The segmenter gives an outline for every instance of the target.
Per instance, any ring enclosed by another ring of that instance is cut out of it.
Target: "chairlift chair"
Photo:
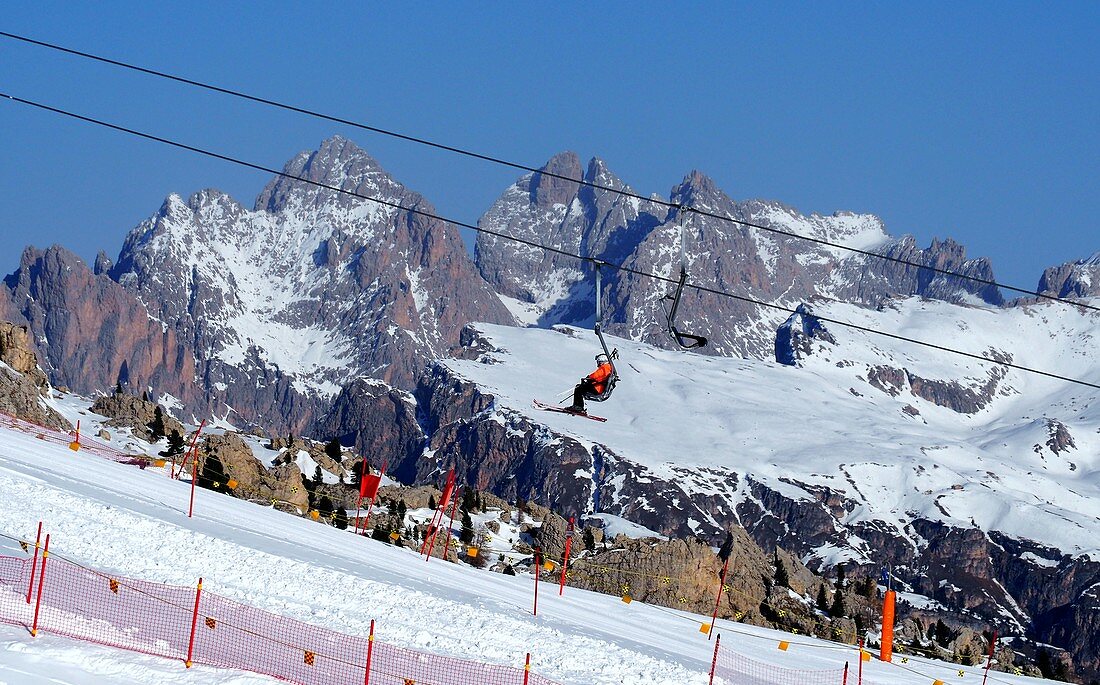
[[[675,324],[675,318],[687,277],[686,264],[685,235],[683,224],[684,213],[693,210],[681,206],[679,210],[680,214],[680,275],[675,292],[668,295],[664,298],[672,301],[671,309],[666,312],[667,320],[667,328],[670,335],[682,349],[694,349],[705,346],[708,341],[706,337],[683,332],[678,329]]]

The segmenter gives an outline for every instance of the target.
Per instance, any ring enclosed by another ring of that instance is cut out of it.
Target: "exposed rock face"
[[[399,184],[351,142],[338,137],[325,141],[317,152],[299,154],[284,167],[287,174],[307,180],[275,179],[263,190],[251,211],[217,190],[200,191],[186,201],[172,194],[157,213],[131,231],[115,264],[101,254],[93,271],[64,249],[27,250],[18,271],[6,279],[5,306],[27,322],[44,355],[44,366],[53,379],[86,394],[107,391],[120,381],[125,388],[172,394],[196,414],[235,412],[236,420],[277,431],[307,432],[325,413],[348,378],[370,376],[411,391],[427,361],[444,355],[470,320],[510,323],[514,320],[475,269],[455,228],[436,219],[336,192],[338,188],[429,214],[435,212],[424,198]]]
[[[798,306],[795,312],[777,330],[775,341],[775,360],[782,364],[793,366],[797,365],[798,361],[811,353],[812,341],[817,340],[824,342],[835,344],[835,339],[825,326],[813,315],[812,306],[803,303]]]
[[[585,511],[592,489],[591,479],[577,475],[592,470],[592,456],[578,441],[551,433],[546,427],[532,423],[521,415],[496,409],[492,398],[472,384],[454,377],[443,365],[435,365],[417,394],[423,400],[424,424],[432,438],[424,455],[400,464],[401,473],[411,473],[415,483],[434,482],[438,474],[455,467],[457,481],[510,500],[518,497],[551,505],[557,510],[576,513]]]
[[[90,409],[96,413],[110,418],[106,425],[130,428],[135,436],[150,442],[158,404],[127,394],[118,392],[98,397]],[[161,407],[165,435],[169,435],[174,430],[179,432],[181,436],[187,434],[184,426]]]
[[[1079,298],[1100,296],[1100,251],[1089,258],[1046,269],[1040,279],[1037,290],[1044,295],[1062,298]]]
[[[964,384],[958,380],[925,379],[905,369],[899,369],[882,365],[877,365],[869,368],[867,379],[870,384],[888,394],[895,397],[906,391],[915,396],[962,414],[974,414],[986,407],[994,398],[1001,382],[1007,374],[1007,368],[1000,366],[989,368],[986,379]],[[994,350],[988,350],[985,356],[1011,362],[1011,357]]]
[[[67,386],[82,394],[90,395],[111,390],[118,384],[133,391],[148,389],[172,394],[186,401],[201,402],[201,389],[194,385],[195,371],[194,358],[190,350],[178,343],[175,334],[150,317],[144,305],[131,294],[105,276],[93,274],[79,258],[63,248],[55,246],[43,251],[27,247],[16,272],[4,280],[6,295],[12,309],[29,328],[38,350],[43,368],[55,384]]]
[[[60,430],[72,430],[70,423],[42,401],[51,388],[44,373],[39,367],[37,357],[32,348],[27,327],[0,321],[0,411],[24,420]]]
[[[512,185],[478,222],[480,227],[565,251],[616,263],[622,262],[665,213],[662,207],[647,207],[613,192],[597,190],[540,173],[525,176]],[[476,243],[475,258],[482,274],[501,294],[536,304],[543,313],[539,323],[545,325],[591,318],[595,310],[593,279],[590,272],[578,260],[481,233]],[[631,190],[597,159],[592,159],[584,172],[575,153],[565,152],[554,157],[543,167],[544,171],[612,188]]]
[[[240,436],[234,433],[226,433],[222,435],[209,435],[200,441],[200,469],[208,458],[215,457],[222,463],[225,477],[235,479],[239,485],[231,492],[236,497],[287,506],[302,511],[308,510],[308,494],[302,484],[302,474],[297,465],[292,463],[280,465],[268,470],[256,457]]]
[[[1062,452],[1066,452],[1072,449],[1076,450],[1077,446],[1068,428],[1060,420],[1047,418],[1046,421],[1049,437],[1045,444],[1047,448],[1056,455]]]
[[[818,295],[875,305],[892,296],[919,295],[956,302],[979,300],[998,305],[1004,301],[995,286],[937,274],[922,266],[949,270],[990,282],[994,276],[987,260],[966,260],[964,247],[951,240],[935,241],[926,249],[917,248],[912,236],[890,239],[878,217],[846,213],[804,216],[780,203],[759,201],[733,202],[707,176],[695,171],[670,193],[671,203],[746,223],[734,223],[692,212],[686,212],[537,174],[526,175],[509,188],[479,222],[482,227],[573,253],[674,279],[680,270],[679,249],[683,231],[689,281],[759,301],[786,304],[809,301]],[[503,294],[534,304],[543,314],[540,323],[587,323],[594,313],[593,269],[573,259],[480,233],[475,257],[483,275]],[[774,329],[782,320],[782,312],[746,301],[701,294],[689,288],[683,293],[676,324],[682,330],[708,336],[712,342],[704,351],[716,354],[770,358],[774,351]],[[605,318],[609,332],[667,347],[674,345],[666,333],[665,295],[672,287],[652,279],[606,269]],[[549,161],[543,170],[617,189],[630,189],[594,158],[583,176],[574,153],[562,153]],[[795,234],[885,255],[886,261],[781,234]],[[774,229],[778,234],[745,224]]]
[[[411,482],[412,468],[426,444],[426,439],[418,421],[416,400],[413,396],[375,379],[359,378],[344,387],[327,413],[317,424],[316,433],[328,439],[337,438],[344,444],[353,446],[355,451],[367,457],[369,463],[378,469],[385,462],[389,463],[389,472],[398,478]]]

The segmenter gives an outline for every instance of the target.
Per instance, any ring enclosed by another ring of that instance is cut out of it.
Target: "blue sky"
[[[1100,251],[1100,58],[1092,45],[1100,31],[1100,3],[549,3],[307,3],[71,3],[40,2],[5,6],[1,29],[533,165],[565,149],[600,158],[639,192],[664,194],[694,168],[709,174],[733,199],[774,198],[806,212],[858,211],[881,215],[892,234],[913,233],[921,244],[950,235],[967,246],[970,256],[989,256],[1001,282],[1033,289],[1043,268]],[[336,132],[354,139],[402,182],[425,195],[446,216],[472,223],[518,175],[516,171],[162,81],[0,38],[0,90],[274,167]],[[250,205],[268,178],[264,175],[0,100],[0,275],[12,272],[25,245],[62,244],[90,262],[99,249],[115,258],[127,231],[157,209],[165,196],[216,186]]]

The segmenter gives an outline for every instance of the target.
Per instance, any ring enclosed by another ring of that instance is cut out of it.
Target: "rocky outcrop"
[[[307,490],[303,487],[301,470],[293,463],[278,465],[269,470],[254,454],[241,437],[233,432],[220,435],[209,435],[200,440],[199,468],[204,470],[215,458],[221,465],[221,476],[236,481],[236,485],[230,491],[234,496],[304,512],[308,509],[309,500]],[[217,484],[216,489],[225,489],[225,482]]]
[[[798,306],[795,311],[777,330],[775,340],[775,359],[778,363],[791,366],[797,365],[800,360],[811,354],[812,342],[816,340],[826,343],[835,344],[836,340],[828,330],[813,313],[812,307],[804,303]]]
[[[1045,270],[1038,284],[1037,291],[1044,295],[1061,298],[1080,298],[1100,296],[1100,251],[1089,258],[1076,261],[1049,268]]]
[[[882,365],[868,367],[867,379],[869,384],[889,395],[895,397],[906,391],[929,402],[962,414],[974,414],[987,407],[996,395],[1000,384],[1007,374],[1007,367],[995,366],[990,368],[985,379],[947,380],[922,378],[906,369],[900,369]],[[1011,361],[1011,356],[992,348],[985,353],[990,358],[1007,362]]]
[[[118,385],[132,392],[150,391],[155,395],[170,394],[194,406],[205,406],[200,387],[195,384],[196,372],[194,356],[186,346],[180,344],[175,334],[150,317],[141,301],[104,275],[94,275],[84,262],[63,247],[55,246],[43,251],[33,248],[24,250],[18,270],[4,280],[6,298],[27,328],[36,344],[43,369],[55,385],[62,385],[88,396],[111,391]]]
[[[406,482],[412,482],[415,463],[425,448],[426,438],[418,422],[418,407],[416,399],[409,393],[393,388],[381,381],[367,378],[359,378],[344,387],[329,410],[313,429],[312,433],[325,439],[339,439],[342,444],[353,447],[356,452],[367,457],[369,463],[378,469],[386,461],[389,465],[389,473]]]
[[[171,416],[159,405],[122,392],[117,392],[98,397],[90,408],[93,412],[110,418],[106,425],[131,429],[133,435],[146,441],[152,442],[153,432],[158,406],[160,411],[163,435],[170,435],[174,430],[184,437],[187,432],[181,422]]]
[[[39,366],[37,356],[32,347],[27,327],[0,321],[0,412],[28,421],[60,430],[72,430],[70,423],[43,401],[51,389],[45,374]]]

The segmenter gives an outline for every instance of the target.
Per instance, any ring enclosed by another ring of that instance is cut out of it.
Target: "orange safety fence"
[[[726,685],[845,685],[848,681],[855,685],[855,678],[851,678],[846,668],[815,670],[789,669],[773,664],[756,661],[736,652],[720,648],[721,642],[716,643],[712,672],[712,683]]]
[[[16,417],[6,413],[0,412],[0,424],[8,428],[22,432],[44,441],[59,444],[69,445],[75,441],[76,432],[66,432],[48,427]],[[149,464],[153,459],[146,455],[129,453],[94,439],[85,433],[79,436],[79,449],[122,463],[137,465],[143,467]]]
[[[89,642],[192,663],[255,672],[304,685],[343,683],[392,685],[557,685],[548,679],[522,667],[486,664],[387,645],[363,636],[347,635],[248,606],[194,587],[173,586],[106,575],[52,554],[38,558],[38,575],[34,578],[36,595],[41,587],[41,613],[28,601],[32,559],[0,556],[0,622],[28,626],[36,615],[38,630]]]

